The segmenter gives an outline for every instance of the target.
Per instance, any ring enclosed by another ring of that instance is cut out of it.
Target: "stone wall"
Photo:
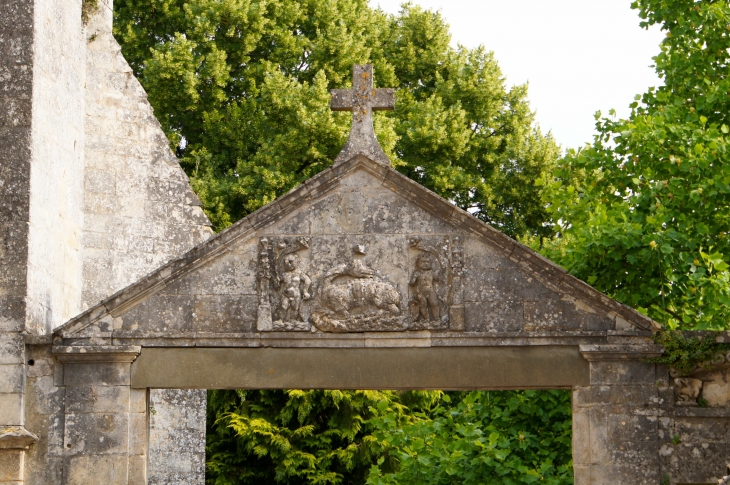
[[[84,182],[83,285],[82,305],[85,309],[130,284],[171,259],[180,255],[211,236],[210,224],[189,184],[188,179],[172,152],[143,90],[123,56],[119,45],[111,34],[112,20],[111,1],[103,1],[87,27],[85,129],[86,133]]]
[[[111,1],[102,0],[85,29],[81,24],[81,1],[57,2],[38,0],[22,12],[37,26],[35,39],[24,30],[17,36],[28,44],[28,71],[34,61],[38,67],[26,94],[2,98],[11,116],[1,126],[17,134],[19,152],[29,157],[22,163],[2,163],[0,190],[9,189],[30,200],[10,206],[1,213],[13,215],[16,223],[2,226],[7,234],[0,257],[16,263],[17,277],[10,279],[0,298],[18,295],[1,307],[17,317],[5,326],[20,330],[26,320],[34,333],[48,333],[66,319],[120,289],[211,236],[210,225],[166,139],[141,88],[111,34]],[[177,441],[150,439],[152,454],[134,448],[137,438],[96,451],[88,446],[95,432],[102,438],[109,430],[99,420],[120,402],[116,384],[102,383],[98,389],[70,389],[62,382],[63,368],[45,345],[29,346],[25,357],[21,336],[5,338],[0,364],[12,364],[12,371],[0,370],[0,414],[13,412],[17,416],[5,418],[8,424],[27,424],[41,439],[27,453],[18,474],[27,484],[72,483],[98,479],[84,471],[123,459],[137,464],[129,468],[136,478],[115,474],[107,476],[108,483],[139,483],[145,478],[147,460],[161,464],[160,456],[171,457]],[[174,434],[178,425],[183,434],[196,425],[200,435],[194,447],[176,459],[176,467],[154,469],[155,483],[177,483],[187,466],[189,483],[202,483],[205,446],[205,391],[167,392],[155,396],[155,407],[163,416],[189,414],[186,422],[166,421],[167,432]],[[145,395],[136,397],[124,420],[137,420],[137,412],[146,417]],[[22,308],[26,264],[28,312]],[[12,67],[21,61],[3,55],[0,60]],[[74,436],[84,436],[86,445],[80,448],[73,442]],[[30,221],[30,235],[19,234],[26,226],[16,221]],[[23,175],[12,167],[26,167],[31,171]],[[23,415],[23,389],[29,398]],[[25,52],[17,46],[9,50],[19,55]],[[23,123],[27,123],[25,138],[21,138]],[[30,111],[20,112],[25,101]],[[146,420],[139,433],[146,435]],[[117,438],[112,434],[104,438],[113,441]],[[0,4],[9,11],[11,4]],[[28,372],[24,385],[24,366]]]
[[[0,1],[0,5],[0,196],[0,449],[0,482],[22,480],[25,463],[23,450],[31,437],[24,428],[25,346],[21,332],[40,334],[49,332],[79,311],[81,271],[79,246],[82,221],[80,179],[83,173],[83,41],[79,16],[80,0],[57,2],[50,0]]]
[[[0,429],[9,425],[19,426],[23,424],[23,387],[24,339],[20,334],[25,328],[25,308],[29,213],[32,130],[33,22],[34,6],[32,1],[13,1],[5,0],[0,2],[0,138],[2,145],[0,152]],[[0,469],[10,470],[22,468],[22,451],[0,452]],[[0,480],[13,478],[7,472]]]
[[[48,333],[80,311],[81,273],[81,231],[83,223],[82,204],[84,125],[83,113],[84,101],[85,44],[80,16],[81,0],[58,1],[52,0],[36,0],[34,11],[32,159],[31,163],[28,255],[26,328],[29,332],[39,334]]]
[[[149,427],[148,431],[149,453],[148,485],[203,485],[205,475],[206,397],[206,390],[151,389],[149,396]]]

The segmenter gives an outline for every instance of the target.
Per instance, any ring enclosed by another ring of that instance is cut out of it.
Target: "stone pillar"
[[[206,410],[207,392],[203,390],[149,389],[149,454],[148,485],[166,485],[170,484],[187,485],[205,485],[205,454]]]
[[[581,345],[580,350],[584,358],[590,361],[590,385],[573,389],[573,453],[575,477],[575,485],[658,485],[661,479],[659,456],[659,418],[663,412],[656,365],[643,362],[643,358],[661,356],[661,350],[654,346],[642,345]]]
[[[30,195],[30,177],[32,128],[34,4],[32,0],[0,1],[0,142],[2,146],[0,153],[0,483],[22,484],[24,469],[24,450],[34,441],[24,428],[23,401],[25,350],[23,332],[25,326],[28,250],[28,230]]]
[[[63,469],[64,485],[119,485],[147,483],[146,471],[147,453],[147,390],[130,389],[131,364],[142,349],[137,346],[100,346],[96,347],[54,347],[54,354],[64,365],[64,384],[66,388],[66,398],[63,448],[65,453]]]

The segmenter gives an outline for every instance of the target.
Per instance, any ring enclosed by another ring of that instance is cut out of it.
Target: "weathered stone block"
[[[63,408],[65,393],[65,388],[61,387],[57,387],[52,375],[32,378],[28,378],[26,388],[26,406],[30,407],[33,413],[37,413],[41,415],[49,415],[61,412]]]
[[[658,389],[656,385],[626,385],[616,386],[600,385],[590,387],[590,402],[597,404],[607,404],[632,406],[638,409],[655,408],[658,403],[657,401]]]
[[[658,439],[658,418],[655,416],[635,416],[623,414],[612,414],[608,416],[608,437],[614,447],[619,446],[621,442],[636,442],[649,441],[656,442]]]
[[[590,434],[590,418],[589,411],[585,410],[577,410],[574,408],[572,416],[572,448],[573,460],[576,465],[583,464],[590,464],[591,460],[590,447],[591,449]]]
[[[15,365],[0,365],[0,393],[17,393],[23,391],[24,383],[24,365],[17,364]]]
[[[710,407],[726,407],[730,406],[730,369],[720,369],[710,373],[707,377],[702,379],[704,382],[702,388],[701,396],[707,403]]]
[[[148,438],[147,434],[147,417],[146,413],[133,413],[129,415],[129,455],[146,455],[147,451],[147,442]]]
[[[672,483],[682,484],[687,483],[717,483],[720,478],[726,475],[728,460],[730,456],[730,445],[718,443],[681,443],[677,445],[670,444],[665,446],[660,454],[662,472],[670,476]]]
[[[523,330],[524,326],[524,307],[522,301],[501,300],[501,301],[465,302],[465,330],[475,332],[519,332]]]
[[[147,413],[147,389],[130,389],[130,404],[129,408],[131,413]]]
[[[656,378],[655,365],[636,361],[603,361],[601,362],[591,362],[590,368],[592,385],[628,385],[655,384]]]
[[[23,395],[19,393],[4,394],[0,393],[0,426],[7,425],[16,426],[24,424],[23,408],[22,404],[23,400]]]
[[[130,388],[126,386],[110,386],[90,385],[88,386],[68,386],[66,393],[66,413],[72,414],[91,413],[124,413],[129,411]]]
[[[586,317],[576,312],[573,303],[569,301],[549,299],[551,300],[530,301],[526,301],[524,306],[525,328],[528,330],[550,330],[563,329],[578,330],[582,327]]]
[[[66,414],[65,421],[65,448],[68,456],[77,455],[84,455],[88,456],[110,454],[119,454],[126,455],[129,451],[129,414],[114,414],[108,413],[102,414],[92,413],[90,414]]]
[[[130,484],[148,484],[147,475],[147,457],[143,455],[135,455],[129,457],[128,482]]]
[[[17,364],[25,364],[25,348],[23,335],[15,334],[0,334],[0,365]]]
[[[91,384],[101,386],[127,386],[130,382],[130,372],[131,368],[130,364],[124,363],[96,363],[92,364],[65,364],[64,377],[64,384],[67,386],[87,386]]]
[[[363,232],[367,233],[384,234],[429,234],[433,233],[450,234],[455,233],[455,228],[451,225],[389,190],[368,190],[364,208]],[[361,170],[352,175],[348,176],[347,180],[357,175]],[[313,225],[313,232],[316,232],[317,226],[316,221]],[[317,213],[313,212],[311,217],[314,221]]]
[[[68,458],[65,467],[64,485],[97,485],[101,484],[110,485],[127,485],[133,482],[128,482],[128,456],[102,455],[84,455],[82,456],[73,456]]]
[[[687,444],[708,443],[714,442],[719,443],[730,444],[730,417],[726,418],[692,417],[674,417],[673,434],[678,436],[680,441]],[[727,458],[730,459],[730,454]]]
[[[192,326],[194,302],[192,296],[154,296],[135,307],[121,316],[122,324],[120,330],[126,332],[142,329],[146,332],[183,332],[192,330]]]
[[[230,333],[255,331],[258,300],[254,295],[238,297],[223,295],[204,295],[195,297],[193,320],[193,330],[197,332]]]
[[[311,232],[318,234],[362,234],[364,230],[364,220],[366,216],[365,206],[366,200],[361,193],[352,191],[347,193],[336,193],[325,197],[311,206],[310,215]]]
[[[4,483],[16,481],[22,483],[24,476],[24,452],[20,450],[6,450],[0,449],[0,483]]]
[[[608,436],[608,415],[605,409],[600,407],[593,407],[588,410],[590,429],[590,463],[597,464],[609,463],[612,446]]]

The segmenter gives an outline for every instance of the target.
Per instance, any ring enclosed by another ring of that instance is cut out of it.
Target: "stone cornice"
[[[10,427],[0,428],[0,449],[12,449],[25,450],[38,441],[38,437],[21,426],[12,426]]]
[[[57,359],[63,363],[132,363],[137,357],[141,350],[141,346],[127,345],[121,346],[57,346],[53,347],[53,352]]]
[[[663,347],[656,345],[599,345],[579,345],[580,354],[588,361],[612,361],[637,360],[660,357],[664,351]]]

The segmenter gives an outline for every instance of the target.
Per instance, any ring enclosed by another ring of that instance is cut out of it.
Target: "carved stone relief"
[[[312,280],[303,268],[304,262],[299,254],[309,250],[309,238],[261,238],[259,242],[259,299],[257,327],[260,331],[309,331],[311,327],[306,314],[305,302],[311,299]]]
[[[310,237],[263,237],[259,239],[258,284],[259,299],[257,324],[258,331],[306,331],[343,332],[430,330],[448,329],[451,321],[455,330],[463,329],[463,308],[461,279],[463,275],[463,251],[461,238],[457,236],[429,236],[402,239],[403,256],[407,255],[407,280],[397,284],[387,270],[388,266],[376,256],[369,256],[365,245],[358,242],[356,237],[346,239],[352,244],[345,257],[343,247],[335,259],[326,259],[310,249]]]
[[[697,366],[685,375],[680,374],[675,368],[670,368],[670,376],[674,378],[676,401],[678,405],[691,406],[701,402],[703,406],[712,407],[730,407],[730,351],[724,355],[719,353],[712,361]]]
[[[351,261],[340,264],[330,269],[320,278],[317,293],[317,302],[320,308],[312,313],[312,323],[321,331],[338,332],[383,331],[406,330],[408,325],[401,308],[401,295],[394,285],[377,276],[375,271],[365,262],[364,258],[366,249],[364,245],[353,246]]]
[[[412,270],[409,285],[409,306],[412,329],[439,329],[448,327],[449,317],[448,307],[449,291],[450,267],[448,259],[449,237],[428,237],[426,241],[420,237],[413,237],[408,240],[411,251]]]
[[[697,400],[700,394],[702,387],[702,380],[684,377],[674,379],[676,405],[697,405]]]

